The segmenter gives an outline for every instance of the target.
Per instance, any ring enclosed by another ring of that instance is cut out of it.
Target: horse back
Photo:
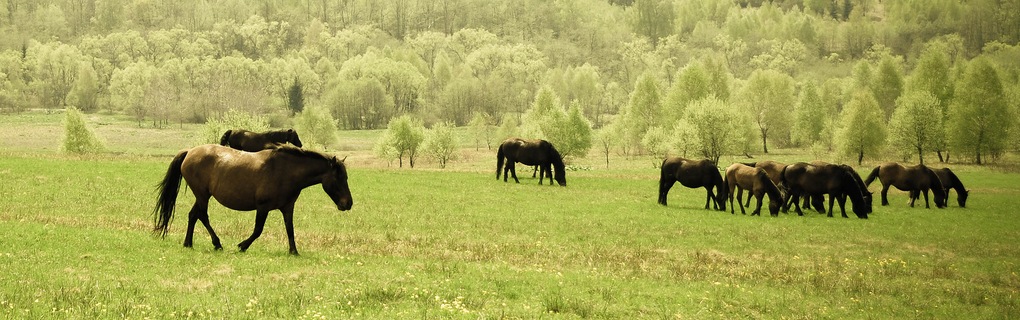
[[[254,199],[256,191],[263,182],[264,175],[261,171],[268,155],[272,151],[266,151],[255,153],[244,152],[226,147],[211,144],[195,147],[190,150],[184,160],[181,167],[182,176],[196,195],[200,193],[215,195],[217,199],[226,206],[238,210],[253,210],[254,208],[248,208],[234,204],[234,201],[222,199],[237,197]]]

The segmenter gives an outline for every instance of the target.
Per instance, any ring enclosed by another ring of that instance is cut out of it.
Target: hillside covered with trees
[[[584,156],[589,148],[631,154],[665,154],[716,158],[728,154],[763,154],[776,147],[802,147],[825,153],[834,151],[856,161],[869,157],[987,162],[1020,146],[1020,53],[1020,0],[786,0],[507,0],[393,0],[261,0],[0,0],[0,112],[73,107],[86,112],[122,113],[134,117],[142,127],[213,121],[232,111],[265,117],[273,127],[316,122],[313,118],[326,118],[340,129],[380,129],[404,114],[429,127],[441,123],[471,127],[488,144],[507,135],[544,137],[579,151],[571,155]]]

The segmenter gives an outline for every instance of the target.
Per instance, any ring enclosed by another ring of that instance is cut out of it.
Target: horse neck
[[[864,200],[864,191],[860,185],[850,172],[844,171],[844,175],[842,175],[844,193],[848,195],[853,205],[857,206],[862,204]]]
[[[759,176],[759,182],[765,189],[766,193],[769,197],[771,201],[782,200],[782,194],[776,185],[772,181],[767,174],[763,174]]]
[[[287,159],[289,163],[286,164],[286,170],[292,173],[292,176],[302,189],[322,182],[323,178],[330,172],[330,164],[324,159],[307,156],[302,156],[281,152]]]
[[[952,171],[947,172],[947,177],[950,181],[949,182],[949,186],[959,193],[963,194],[966,190],[962,182]],[[943,181],[943,187],[945,188],[947,182]]]

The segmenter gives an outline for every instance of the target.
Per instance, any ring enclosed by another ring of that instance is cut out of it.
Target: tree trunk
[[[939,162],[940,162],[944,163],[948,161],[948,159],[943,159],[942,151],[940,149],[938,152],[937,150],[938,159],[939,157]]]
[[[862,164],[863,154],[863,150],[861,151],[859,151],[858,158],[858,165],[860,166]]]
[[[767,137],[766,130],[762,130],[762,134],[763,152],[764,154],[768,154],[767,141]]]
[[[923,156],[923,152],[922,148],[917,148],[918,153],[919,157],[919,163],[923,165],[924,163]]]

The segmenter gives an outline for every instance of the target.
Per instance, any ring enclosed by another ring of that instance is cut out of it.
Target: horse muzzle
[[[337,206],[338,210],[342,211],[346,211],[351,209],[353,205],[353,200],[349,198],[343,198],[335,204],[337,204]]]

